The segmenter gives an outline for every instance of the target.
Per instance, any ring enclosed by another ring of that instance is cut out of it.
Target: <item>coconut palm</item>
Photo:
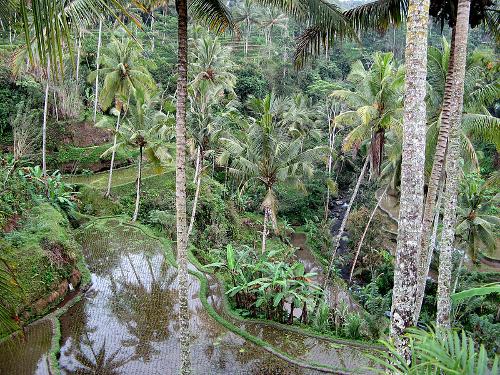
[[[196,151],[195,174],[194,180],[196,185],[196,189],[188,232],[188,238],[193,229],[200,189],[204,160],[213,139],[220,131],[219,120],[214,116],[217,105],[226,97],[225,92],[235,96],[233,89],[237,79],[231,72],[232,64],[228,58],[229,49],[221,46],[217,39],[204,36],[196,41],[194,51],[192,55],[194,77],[189,86],[189,100],[190,104],[189,117],[189,130],[193,143],[193,147]]]
[[[245,41],[244,50],[245,58],[248,54],[248,50],[249,38],[250,38],[252,25],[258,23],[256,16],[255,18],[256,11],[253,0],[242,0],[235,8],[234,22],[237,24],[241,23],[245,25]]]
[[[267,7],[263,12],[260,21],[260,25],[262,28],[265,38],[266,44],[268,47],[268,58],[272,57],[271,56],[272,44],[272,36],[274,28],[279,28],[283,29],[287,28],[288,18],[286,15],[279,10],[273,7]]]
[[[282,125],[289,128],[288,130],[293,139],[301,139],[303,143],[308,136],[319,141],[321,134],[319,130],[315,128],[314,120],[313,116],[315,115],[312,102],[307,96],[299,93],[285,100],[280,116]]]
[[[262,253],[266,252],[267,225],[270,220],[275,231],[277,227],[276,217],[278,204],[275,189],[277,184],[293,182],[301,186],[301,178],[312,175],[313,163],[324,149],[323,147],[310,148],[301,151],[302,143],[300,139],[290,139],[286,131],[279,126],[272,110],[275,98],[274,94],[269,94],[263,99],[254,99],[251,104],[258,117],[254,123],[250,125],[247,131],[242,133],[242,139],[232,138],[222,138],[224,147],[232,158],[229,170],[233,175],[243,183],[242,190],[248,183],[256,181],[264,184],[265,194],[261,205],[264,215],[262,238]]]
[[[458,216],[458,223],[456,228],[456,232],[462,242],[466,244],[470,257],[473,262],[477,262],[479,250],[481,245],[488,251],[494,251],[496,245],[495,240],[495,227],[500,225],[500,219],[496,216],[489,214],[492,208],[499,203],[500,196],[492,194],[494,193],[485,182],[476,175],[472,175],[464,179],[459,197]]]
[[[371,177],[379,177],[384,154],[385,132],[401,119],[402,111],[402,100],[404,77],[404,71],[402,66],[397,66],[391,53],[375,53],[373,63],[369,69],[365,69],[361,61],[355,62],[347,79],[356,86],[354,91],[344,90],[334,90],[331,95],[345,102],[351,110],[342,113],[336,117],[335,121],[340,124],[347,125],[354,125],[354,129],[344,138],[343,149],[348,150],[358,147],[365,140],[370,139]]]
[[[414,255],[419,253],[422,231],[420,219],[423,211],[423,194],[424,180],[426,116],[425,105],[427,66],[426,62],[427,52],[428,11],[429,0],[409,0],[408,11],[405,58],[408,63],[406,70],[404,97],[402,163],[400,209],[394,276],[394,283],[392,303],[390,332],[400,356],[408,363],[412,360],[409,348],[409,341],[405,334],[407,328],[415,324],[414,316],[417,279],[417,262]]]
[[[99,97],[101,107],[105,112],[114,102],[114,106],[117,116],[110,166],[106,196],[110,195],[111,190],[117,135],[120,125],[120,121],[123,109],[127,110],[127,103],[130,96],[134,94],[136,90],[141,90],[147,97],[149,92],[154,92],[156,87],[154,82],[146,67],[139,62],[141,56],[139,47],[134,40],[127,38],[121,39],[113,38],[109,44],[104,50],[102,56],[102,67],[90,73],[87,81],[92,82],[99,74],[104,75],[104,82]]]
[[[139,149],[139,153],[137,166],[138,170],[137,174],[135,207],[132,219],[133,222],[137,220],[139,211],[142,176],[142,162],[145,154],[154,161],[165,162],[172,158],[166,147],[162,142],[161,134],[163,133],[163,129],[168,125],[168,116],[162,112],[155,109],[155,103],[147,99],[141,90],[137,89],[134,94],[133,101],[117,133],[118,142],[105,152],[103,156],[115,151],[121,147],[130,147]],[[110,117],[105,117],[97,125],[104,127],[109,126]]]

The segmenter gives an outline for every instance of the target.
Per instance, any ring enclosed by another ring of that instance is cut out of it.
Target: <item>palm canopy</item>
[[[59,64],[62,70],[63,57],[65,47],[72,55],[72,43],[68,43],[76,29],[94,24],[99,19],[106,15],[110,15],[125,27],[117,14],[124,13],[136,22],[138,21],[125,9],[125,0],[0,0],[0,18],[8,20],[16,15],[20,15],[27,49],[31,61],[33,62],[33,50],[36,50],[42,65],[46,65],[47,58],[51,60],[51,68],[56,71]]]
[[[135,90],[132,103],[123,117],[122,123],[118,131],[118,137],[119,141],[115,146],[110,148],[104,152],[103,156],[110,154],[115,149],[126,147],[138,148],[140,147],[145,148],[146,154],[152,161],[157,162],[164,163],[172,158],[168,145],[164,141],[163,136],[172,124],[174,120],[172,115],[168,115],[156,109],[157,102],[149,98],[140,90]],[[104,116],[96,125],[97,127],[110,129],[114,127],[115,119],[111,116]]]
[[[342,113],[335,118],[336,124],[347,125],[354,127],[344,139],[343,147],[345,151],[357,148],[366,140],[371,139],[371,166],[372,172],[375,176],[379,174],[384,151],[385,131],[396,125],[401,120],[404,79],[404,66],[398,66],[394,60],[392,53],[376,53],[370,68],[366,69],[361,61],[356,61],[353,65],[347,80],[354,86],[354,91],[346,90],[334,90],[331,95],[336,98],[346,103],[351,110]]]
[[[266,187],[266,195],[263,202],[263,207],[268,207],[275,216],[277,204],[274,189],[277,184],[287,182],[302,186],[301,179],[312,175],[314,162],[320,157],[324,149],[323,147],[312,148],[301,151],[302,143],[300,139],[290,139],[286,130],[280,127],[275,118],[273,111],[275,99],[274,94],[269,94],[263,99],[255,100],[254,107],[258,116],[246,131],[241,132],[241,139],[233,138],[225,138],[221,140],[224,148],[231,158],[231,165],[229,171],[245,184],[251,181],[259,181]]]
[[[140,61],[141,55],[139,47],[136,42],[128,38],[120,39],[114,37],[103,51],[101,59],[101,68],[90,73],[88,77],[89,82],[94,81],[97,73],[101,74],[105,76],[103,86],[99,98],[101,107],[105,112],[114,102],[118,109],[121,109],[120,102],[128,99],[130,95],[139,90],[146,95],[146,101],[149,94],[146,93],[155,91],[156,87],[153,79],[145,66],[141,65]]]
[[[471,259],[475,262],[477,259],[480,246],[482,246],[489,252],[493,252],[496,247],[495,233],[500,223],[500,218],[491,214],[492,207],[497,206],[500,202],[500,194],[494,194],[494,190],[489,188],[488,184],[475,175],[467,176],[462,183],[462,188],[459,196],[458,217],[456,231],[458,235],[467,246]]]
[[[474,144],[475,140],[493,144],[500,151],[500,120],[489,113],[488,109],[500,95],[500,83],[496,80],[488,79],[488,72],[481,62],[473,59],[468,59],[464,83],[464,99],[462,120],[460,130],[462,154],[466,162],[470,163],[477,168],[478,160]],[[450,45],[443,37],[442,48],[430,47],[428,55],[428,78],[431,89],[429,99],[433,103],[428,107],[437,109],[436,113],[429,113],[428,143],[427,152],[429,159],[434,153],[440,121],[440,111],[442,103],[450,53]]]

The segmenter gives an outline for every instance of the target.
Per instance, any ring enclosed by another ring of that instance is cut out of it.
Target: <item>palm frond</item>
[[[223,32],[228,29],[237,31],[237,27],[233,20],[230,12],[223,2],[219,0],[192,0],[189,5],[189,11],[194,18],[208,25],[213,30],[217,32]]]

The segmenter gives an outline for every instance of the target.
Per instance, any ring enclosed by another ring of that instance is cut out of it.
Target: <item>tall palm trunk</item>
[[[331,174],[333,159],[334,144],[335,140],[335,135],[336,123],[334,123],[334,127],[332,129],[330,126],[331,121],[331,117],[329,114],[328,117],[329,129],[331,129],[329,135],[329,153],[327,165],[327,175],[329,179],[331,175]],[[325,222],[328,218],[330,197],[330,188],[328,184],[327,189],[327,191],[325,205]]]
[[[370,225],[381,202],[385,196],[390,185],[391,184],[388,184],[379,198],[376,205],[373,210],[366,225],[362,235],[359,241],[355,256],[353,262],[351,269],[349,278],[349,282],[353,281],[352,280],[353,273],[361,250],[361,248]]]
[[[188,295],[187,242],[186,192],[186,108],[187,86],[187,71],[188,67],[187,60],[188,53],[187,32],[187,23],[188,19],[187,8],[187,0],[176,0],[176,5],[178,16],[178,69],[176,115],[176,206],[177,252],[179,291],[179,310],[181,358],[180,374],[185,375],[191,374],[189,319]]]
[[[265,255],[266,249],[266,244],[268,231],[267,226],[267,224],[269,220],[271,215],[269,207],[265,206],[264,209],[264,217],[262,234],[262,238],[261,253]]]
[[[450,314],[451,308],[450,293],[452,262],[452,255],[455,232],[457,198],[460,169],[459,165],[460,147],[459,129],[462,117],[465,70],[468,33],[468,23],[470,11],[470,0],[458,0],[455,41],[456,47],[453,81],[452,83],[454,88],[450,107],[452,115],[451,122],[451,131],[445,169],[446,173],[446,185],[444,199],[444,211],[439,268],[437,300],[437,326],[450,328]]]
[[[102,34],[102,19],[100,19],[99,22],[98,43],[97,47],[96,66],[95,90],[94,108],[93,119],[93,120],[95,124],[97,112],[98,96],[99,68],[100,50],[101,46]]]
[[[376,179],[380,175],[381,167],[381,163],[383,155],[384,144],[385,140],[385,129],[378,129],[372,136],[370,149],[371,151],[371,168],[370,179]]]
[[[332,253],[329,264],[326,276],[323,283],[323,289],[325,289],[329,280],[333,266],[333,264],[340,241],[343,233],[354,201],[356,197],[362,180],[365,174],[368,164],[369,159],[368,155],[365,160],[364,164],[359,176],[350,200],[341,223],[341,225],[337,234],[334,239],[332,249]]]
[[[82,32],[80,29],[78,37],[77,51],[76,68],[76,76],[75,76],[77,84],[78,84],[79,78],[80,63],[81,51],[81,46]]]
[[[109,197],[111,192],[112,182],[112,176],[113,172],[115,155],[116,151],[117,138],[120,124],[121,111],[121,107],[122,106],[118,105],[119,111],[116,124],[114,137],[112,153],[111,157],[109,174],[108,178],[108,182],[107,191],[105,195],[107,197]]]
[[[464,75],[460,76],[462,67],[465,69],[466,57],[460,54],[466,53],[468,33],[469,27],[468,18],[459,19],[459,15],[457,11],[457,17],[455,26],[452,30],[449,61],[442,107],[441,112],[441,121],[431,174],[429,181],[427,196],[425,202],[425,207],[423,221],[422,251],[419,256],[418,273],[418,279],[419,291],[421,291],[427,277],[430,254],[428,248],[430,233],[439,183],[442,173],[447,151],[447,147],[450,142],[450,135],[453,130],[453,126],[459,127],[461,122],[461,108],[458,120],[454,121],[453,117],[458,109],[455,95],[460,88],[456,85],[463,85]],[[416,313],[419,315],[423,299],[423,292],[417,294],[417,308]],[[462,12],[467,11],[462,8]]]
[[[198,147],[198,153],[196,169],[195,176],[195,181],[196,187],[191,216],[187,235],[189,240],[194,224],[197,207],[200,191],[201,182],[201,178],[203,162],[204,157],[200,147]]]
[[[141,184],[142,176],[142,167],[143,151],[143,147],[141,144],[140,148],[140,152],[138,160],[138,174],[136,188],[136,197],[134,214],[133,215],[132,222],[136,221],[138,216],[140,203]]]
[[[404,335],[407,328],[415,324],[414,316],[417,278],[417,263],[416,256],[421,245],[425,154],[426,136],[426,105],[427,47],[429,12],[429,0],[410,0],[408,8],[405,61],[407,66],[406,73],[404,103],[402,163],[400,208],[394,277],[394,284],[392,304],[390,333],[398,352],[409,364],[411,360],[408,338]]]
[[[43,176],[47,176],[46,157],[46,130],[47,126],[48,106],[48,102],[49,98],[48,96],[49,92],[50,74],[50,59],[51,58],[47,57],[46,78],[46,83],[44,103],[43,123],[42,126],[42,170]]]
[[[455,61],[456,45],[456,30],[455,26],[452,30],[450,49],[450,53],[442,104],[438,137],[433,162],[431,173],[428,184],[427,194],[425,200],[424,212],[422,222],[422,250],[418,257],[417,302],[416,314],[415,319],[419,319],[418,318],[423,300],[426,280],[428,273],[427,265],[431,256],[429,248],[430,235],[438,192],[438,187],[442,174],[450,131],[451,101],[453,90],[453,81]]]

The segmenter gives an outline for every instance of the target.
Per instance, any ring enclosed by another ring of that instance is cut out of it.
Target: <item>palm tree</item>
[[[489,212],[493,206],[498,205],[499,196],[494,194],[488,184],[475,175],[471,175],[466,177],[462,183],[461,192],[459,196],[458,217],[458,222],[456,228],[456,232],[460,239],[467,247],[470,257],[474,263],[477,262],[479,250],[481,245],[488,251],[493,251],[496,245],[494,231],[495,226],[500,225],[500,219],[496,216],[490,215]]]
[[[231,72],[232,64],[228,58],[229,49],[222,47],[217,39],[204,36],[196,41],[194,51],[192,55],[194,78],[189,85],[189,98],[190,106],[189,117],[190,133],[196,150],[195,173],[194,179],[196,188],[188,231],[188,239],[192,231],[194,224],[201,183],[204,160],[206,154],[214,137],[220,132],[219,122],[214,115],[215,106],[219,104],[227,92],[231,95],[235,95],[233,89],[236,83],[236,78]]]
[[[272,57],[271,56],[272,44],[272,34],[275,27],[284,29],[287,27],[288,17],[283,13],[277,9],[273,7],[267,7],[264,11],[260,24],[263,30],[265,37],[266,44],[268,47],[268,58]]]
[[[402,94],[404,79],[404,71],[402,66],[398,67],[395,63],[392,53],[378,53],[374,55],[373,63],[367,71],[360,60],[353,64],[348,80],[355,85],[355,91],[343,90],[334,90],[331,95],[345,102],[352,110],[339,114],[334,121],[340,124],[350,124],[356,126],[344,139],[343,150],[349,150],[360,145],[365,139],[370,139],[371,177],[377,178],[381,171],[381,166],[384,154],[385,132],[401,118],[402,106]]]
[[[276,231],[276,217],[278,204],[275,189],[277,184],[288,182],[301,183],[301,177],[310,176],[313,170],[313,163],[318,157],[324,148],[319,146],[301,151],[302,143],[299,139],[290,139],[284,130],[279,127],[272,109],[275,98],[273,94],[269,94],[263,99],[254,99],[251,104],[258,117],[246,132],[242,132],[242,139],[230,138],[222,138],[223,146],[232,157],[230,171],[243,183],[243,187],[250,182],[256,181],[264,184],[265,194],[261,205],[264,215],[262,237],[262,253],[266,252],[267,225],[270,220],[273,227]]]
[[[117,142],[102,155],[106,155],[121,147],[131,147],[139,149],[137,168],[136,195],[135,206],[132,222],[136,221],[139,213],[140,197],[142,177],[142,163],[145,153],[151,160],[163,163],[172,158],[169,154],[165,152],[165,147],[162,143],[161,135],[163,132],[163,127],[167,125],[167,121],[168,117],[162,112],[155,109],[155,103],[147,99],[141,89],[137,89],[134,93],[134,101],[126,115],[118,131],[117,137],[121,142]],[[105,117],[97,124],[102,127],[108,127],[111,117]]]
[[[139,47],[134,40],[127,38],[120,40],[114,37],[103,52],[102,59],[102,68],[90,73],[88,78],[89,82],[93,81],[100,73],[105,76],[103,86],[99,98],[101,109],[106,110],[114,103],[117,116],[111,159],[106,196],[110,196],[117,138],[117,132],[119,131],[122,109],[127,110],[129,97],[134,94],[136,90],[140,90],[148,97],[148,92],[154,91],[156,87],[154,82],[146,67],[140,64],[139,60],[141,56]]]
[[[255,8],[252,0],[243,0],[236,6],[235,11],[234,21],[236,24],[243,23],[245,26],[245,41],[244,50],[245,58],[248,54],[248,46],[249,40],[251,33],[252,24],[258,23],[255,17]]]
[[[423,209],[423,194],[424,180],[426,115],[425,104],[427,66],[426,62],[427,54],[428,9],[430,0],[409,0],[408,11],[405,58],[407,63],[406,72],[403,123],[403,142],[400,209],[396,255],[390,331],[398,352],[409,364],[411,360],[408,337],[404,336],[407,328],[415,324],[414,315],[417,280],[417,266],[415,254],[419,254],[419,250],[421,243],[421,220]]]
[[[470,0],[459,0],[457,12],[452,38],[452,48],[450,53],[449,72],[445,87],[438,139],[425,204],[423,220],[423,235],[419,258],[417,286],[417,318],[420,311],[424,293],[430,255],[429,246],[429,235],[433,219],[437,192],[442,172],[442,158],[446,158],[445,170],[446,178],[443,202],[444,211],[439,270],[441,271],[438,280],[438,303],[437,322],[438,326],[449,327],[450,323],[449,315],[451,308],[450,295],[451,273],[451,253],[455,235],[454,230],[456,218],[456,205],[458,189],[459,167],[459,131],[462,118],[464,85],[470,10]],[[445,90],[450,85],[449,91]]]
[[[296,139],[301,139],[303,144],[307,137],[314,138],[318,140],[321,136],[320,131],[315,128],[313,118],[314,113],[313,110],[312,102],[305,94],[298,93],[291,97],[286,99],[283,104],[283,109],[280,114],[282,125],[288,127],[288,130],[291,136]]]

